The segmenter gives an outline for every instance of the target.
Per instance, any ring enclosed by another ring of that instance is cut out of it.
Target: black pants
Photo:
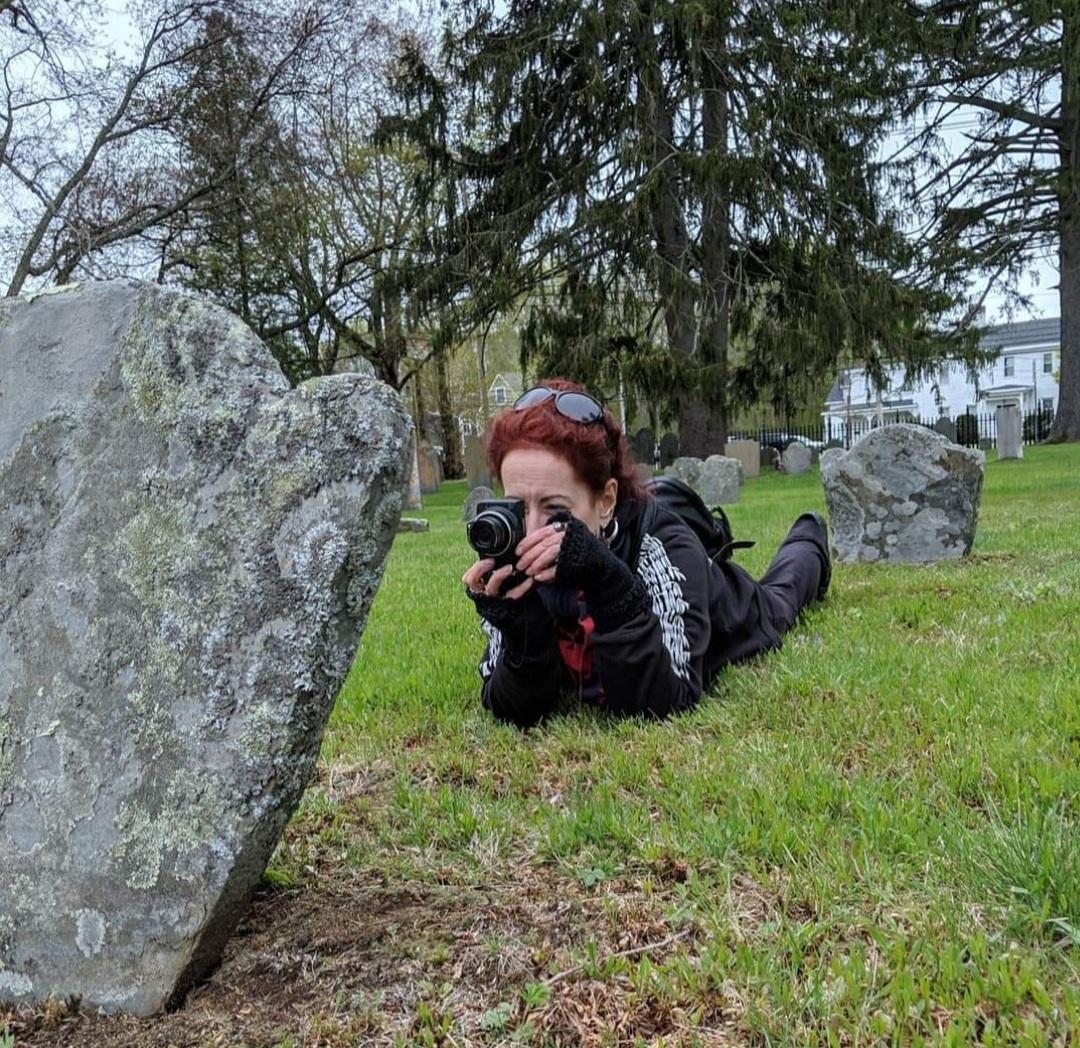
[[[822,595],[829,576],[829,557],[826,536],[816,519],[808,514],[797,519],[783,541],[765,574],[758,581],[733,561],[723,561],[713,567],[724,576],[713,590],[715,596],[710,607],[712,634],[706,664],[706,672],[709,676],[721,667],[779,647],[784,633],[791,629],[803,608]]]

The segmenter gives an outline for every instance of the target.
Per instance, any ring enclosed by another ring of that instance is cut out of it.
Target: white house
[[[979,341],[984,348],[998,348],[998,358],[973,375],[962,363],[944,362],[936,374],[912,384],[904,384],[903,367],[892,368],[884,388],[878,389],[862,369],[847,369],[839,375],[827,398],[822,413],[823,427],[827,437],[843,440],[849,424],[851,441],[880,423],[922,420],[929,423],[943,416],[954,420],[961,415],[992,416],[999,405],[1014,404],[1025,414],[1036,411],[1055,412],[1059,393],[1057,374],[1060,366],[1060,318],[1051,318],[985,328]]]

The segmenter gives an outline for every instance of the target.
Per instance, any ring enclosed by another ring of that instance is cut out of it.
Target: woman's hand
[[[556,565],[566,530],[567,524],[563,520],[544,526],[527,535],[517,547],[515,551],[518,557],[517,569],[527,575],[538,583],[551,582],[555,577]]]
[[[462,581],[470,592],[475,595],[484,595],[490,597],[502,597],[514,600],[520,599],[532,588],[534,580],[530,577],[505,593],[500,593],[503,584],[515,571],[515,565],[509,564],[494,570],[494,562],[491,558],[478,561],[467,570],[462,577]]]

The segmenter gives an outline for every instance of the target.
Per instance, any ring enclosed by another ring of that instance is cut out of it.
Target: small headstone
[[[953,443],[957,442],[957,427],[956,423],[946,416],[941,416],[933,426],[934,431],[945,437],[949,442]]]
[[[492,486],[492,476],[486,460],[486,455],[483,442],[479,437],[470,436],[466,441],[463,453],[467,484],[471,489],[481,486],[489,488]]]
[[[848,451],[829,449],[821,457],[821,473],[829,514],[834,551],[839,561],[890,561],[923,562],[958,558],[968,553],[974,540],[985,462],[984,453],[958,446],[926,427],[914,424],[891,424],[871,431]]]
[[[476,513],[477,504],[481,501],[487,500],[495,498],[495,494],[490,488],[483,486],[477,486],[470,491],[466,499],[463,507],[462,520],[466,522],[472,520]]]
[[[409,421],[396,392],[356,372],[312,379],[293,389],[266,347],[241,320],[209,302],[156,285],[115,280],[0,304],[0,594],[0,1000],[31,1002],[79,996],[83,1007],[148,1015],[176,1002],[214,967],[314,769],[328,714],[348,670],[396,527],[407,466]]]
[[[782,467],[784,472],[791,475],[798,475],[805,474],[811,468],[812,458],[810,449],[804,444],[797,440],[791,442],[785,449],[781,456]]]
[[[687,484],[696,491],[704,462],[696,457],[683,456],[675,459],[663,472],[667,475],[675,477]]]
[[[677,435],[670,433],[663,435],[660,440],[660,466],[665,469],[673,463],[679,454],[679,439]]]
[[[781,460],[780,457],[780,452],[771,446],[763,445],[760,450],[760,465],[762,469],[779,469]]]
[[[741,463],[743,477],[756,477],[760,474],[761,458],[759,441],[753,440],[737,440],[728,442],[725,446],[725,456],[736,459]]]
[[[1022,421],[1019,408],[1015,405],[1005,405],[997,408],[996,414],[997,454],[999,460],[1023,459],[1023,446]]]
[[[425,443],[420,445],[418,456],[418,462],[420,489],[422,494],[432,494],[437,492],[441,481],[441,462],[435,450],[429,445]]]
[[[695,489],[707,507],[733,504],[738,501],[740,488],[743,481],[742,465],[738,459],[717,455],[712,455],[705,459],[701,467],[697,485]]]
[[[411,532],[416,533],[429,531],[429,521],[422,518],[414,518],[402,517],[399,522],[397,529],[397,533],[407,533]]]

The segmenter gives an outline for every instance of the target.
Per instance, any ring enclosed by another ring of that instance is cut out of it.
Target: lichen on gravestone
[[[199,299],[155,286],[116,282],[68,289],[33,301],[0,301],[0,390],[9,409],[0,418],[0,584],[13,599],[0,625],[0,870],[0,915],[0,999],[30,1001],[78,994],[85,1006],[146,1013],[179,1001],[190,984],[212,969],[314,767],[329,708],[351,662],[400,512],[410,422],[395,393],[361,375],[335,375],[292,389],[265,347],[237,318]]]

